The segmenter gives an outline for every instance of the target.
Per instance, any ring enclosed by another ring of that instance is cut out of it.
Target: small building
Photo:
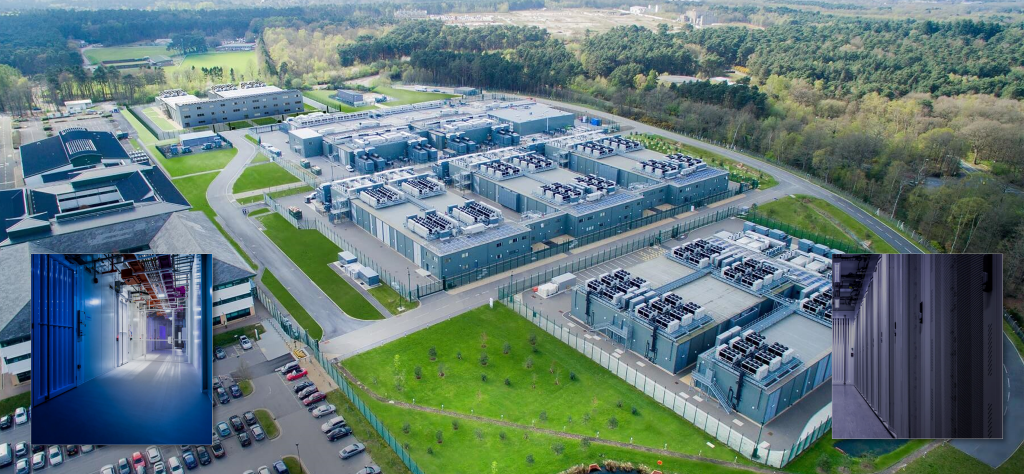
[[[705,10],[690,9],[682,16],[686,22],[695,27],[699,27],[708,26],[717,22],[718,21],[713,12]]]
[[[225,42],[215,48],[219,52],[247,51],[253,51],[255,48],[255,43],[246,42],[242,41],[234,41],[230,42]]]
[[[556,109],[543,104],[530,102],[514,104],[508,107],[495,109],[488,112],[491,117],[503,122],[512,123],[514,133],[521,135],[526,135],[560,129],[573,125],[575,117],[573,113]]]
[[[310,128],[289,129],[288,135],[290,147],[303,158],[318,156],[323,154],[323,136],[314,129]]]
[[[455,94],[460,94],[466,96],[474,96],[479,94],[479,92],[476,88],[470,87],[457,87],[453,90]]]
[[[159,55],[150,57],[149,62],[151,67],[164,67],[173,65],[173,61],[170,57],[162,55]]]
[[[199,131],[201,132],[184,133],[179,136],[179,141],[180,145],[190,147],[201,147],[209,142],[211,144],[222,141],[219,135],[211,131]]]
[[[338,89],[336,92],[335,96],[337,100],[351,106],[356,107],[367,105],[367,103],[362,92],[353,90]]]
[[[66,101],[64,104],[67,110],[67,113],[72,114],[79,113],[83,112],[92,106],[93,102],[88,99],[83,100]]]

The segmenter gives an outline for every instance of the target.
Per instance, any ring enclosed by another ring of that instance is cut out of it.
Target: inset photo
[[[212,255],[205,254],[35,254],[31,256],[31,439],[33,444],[88,445],[135,444],[147,445],[192,444],[209,445],[213,437],[209,428],[212,417]]]
[[[833,439],[925,439],[948,438],[1001,439],[1004,435],[1004,403],[1013,387],[1005,379],[1020,370],[1021,361],[1011,345],[1006,351],[1010,356],[1004,361],[1003,310],[1003,256],[999,254],[860,255],[846,254],[833,256]]]

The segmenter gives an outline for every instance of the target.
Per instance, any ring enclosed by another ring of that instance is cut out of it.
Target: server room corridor
[[[204,256],[198,255],[33,255],[33,305],[38,297],[41,304],[33,313],[39,336],[33,333],[33,351],[48,357],[33,357],[33,407],[32,440],[38,444],[181,444],[210,442],[209,421],[212,417],[210,382],[210,330],[203,329],[210,324],[209,311],[203,311],[204,297]]]

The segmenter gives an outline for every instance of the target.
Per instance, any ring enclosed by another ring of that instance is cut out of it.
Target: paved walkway
[[[892,466],[882,471],[879,471],[879,474],[892,474],[903,470],[908,465],[914,461],[924,456],[932,450],[941,445],[946,443],[949,440],[933,440],[928,444],[921,448],[915,451]]]

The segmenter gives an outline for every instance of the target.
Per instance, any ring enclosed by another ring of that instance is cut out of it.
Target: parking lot
[[[346,460],[341,460],[337,452],[349,444],[359,442],[358,433],[331,443],[321,431],[321,424],[331,417],[314,418],[296,396],[291,387],[296,383],[307,380],[305,377],[294,382],[286,381],[282,375],[274,370],[295,359],[289,354],[267,361],[259,347],[259,341],[255,341],[253,349],[244,350],[237,344],[223,348],[227,355],[225,359],[214,361],[214,374],[220,377],[237,377],[243,360],[253,381],[253,393],[243,398],[233,399],[226,405],[219,404],[213,409],[214,417],[211,427],[222,421],[230,423],[229,418],[234,415],[242,417],[244,412],[266,409],[275,417],[281,433],[275,440],[253,441],[251,446],[243,448],[234,433],[222,441],[226,455],[201,469],[217,468],[216,472],[239,473],[265,465],[270,466],[276,461],[287,455],[298,455],[310,473],[354,473],[373,462],[366,452]]]

